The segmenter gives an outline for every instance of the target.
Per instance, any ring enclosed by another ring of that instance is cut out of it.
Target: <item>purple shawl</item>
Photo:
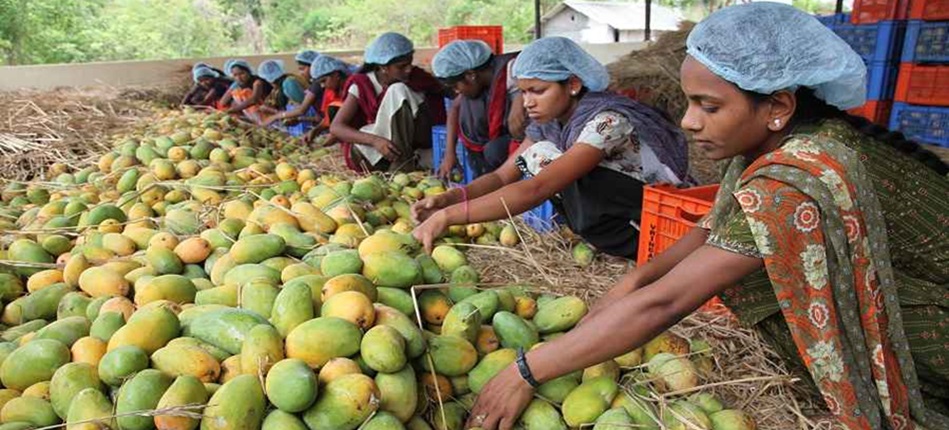
[[[622,95],[604,92],[588,92],[580,100],[574,113],[567,124],[563,126],[556,120],[543,124],[532,122],[525,132],[535,142],[545,140],[556,144],[560,150],[564,152],[574,144],[585,125],[599,113],[607,110],[614,111],[626,117],[631,123],[640,143],[649,146],[657,156],[661,163],[668,167],[681,179],[686,181],[688,169],[688,154],[687,141],[682,131],[655,109]]]

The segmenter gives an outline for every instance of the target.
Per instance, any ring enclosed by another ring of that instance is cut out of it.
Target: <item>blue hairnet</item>
[[[414,52],[414,45],[408,38],[398,33],[392,32],[388,32],[382,34],[370,43],[366,49],[364,55],[364,63],[384,65],[389,64],[393,59],[410,54]]]
[[[203,62],[198,62],[192,65],[192,72],[202,67],[206,68],[210,68],[212,67],[208,64]]]
[[[250,73],[253,73],[253,70],[248,62],[242,59],[233,59],[228,61],[225,65],[228,76],[233,77],[234,75],[232,71],[233,67],[241,67],[245,69]]]
[[[573,41],[563,37],[546,37],[537,40],[526,46],[517,58],[513,68],[513,72],[517,78],[537,79],[552,82],[559,82],[574,76],[580,79],[585,87],[592,91],[602,91],[606,89],[609,83],[609,76],[605,67],[598,61]]]
[[[715,74],[745,90],[765,94],[785,89],[794,90],[800,87],[813,88],[816,96],[831,105],[843,110],[863,105],[866,97],[866,68],[860,56],[845,42],[813,17],[791,6],[776,3],[760,2],[727,7],[712,14],[693,29],[687,40],[687,53]]]
[[[321,55],[315,51],[311,50],[303,50],[294,57],[295,61],[299,63],[311,64]]]
[[[272,83],[285,74],[283,63],[281,60],[266,60],[259,65],[258,68],[257,75],[264,79],[268,82]]]
[[[192,71],[193,81],[198,82],[200,78],[205,77],[210,77],[214,78],[219,77],[217,73],[209,68],[204,66],[196,68]]]
[[[474,70],[483,65],[490,59],[493,53],[490,47],[485,42],[478,40],[457,40],[448,44],[443,48],[433,57],[432,64],[434,75],[439,78],[446,78],[458,76],[470,70]]]
[[[337,71],[341,71],[348,74],[350,71],[350,65],[338,59],[324,55],[319,57],[311,64],[310,73],[310,77],[313,79],[318,79],[324,76]]]

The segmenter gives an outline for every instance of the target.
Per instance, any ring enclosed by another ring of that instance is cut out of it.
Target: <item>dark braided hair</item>
[[[852,127],[866,136],[883,142],[927,166],[942,176],[949,174],[949,166],[936,155],[916,142],[908,139],[899,131],[891,131],[862,117],[852,115],[828,104],[815,96],[813,89],[804,87],[796,90],[797,107],[795,113],[791,119],[791,126],[800,125],[815,124],[828,119],[838,119],[847,123]],[[757,105],[767,100],[771,96],[742,90]]]

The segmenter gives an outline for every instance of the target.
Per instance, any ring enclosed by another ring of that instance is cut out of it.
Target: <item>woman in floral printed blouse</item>
[[[845,429],[949,429],[949,244],[949,184],[946,165],[911,142],[846,114],[843,110],[863,104],[866,72],[859,56],[815,19],[791,7],[773,3],[754,3],[722,9],[695,27],[687,42],[689,55],[681,68],[682,87],[690,103],[682,125],[711,158],[729,161],[713,211],[702,223],[668,251],[624,277],[573,331],[526,354],[534,378],[541,382],[602,362],[643,344],[715,295],[721,295],[743,324],[752,325],[821,392],[828,408]],[[483,388],[469,423],[488,429],[510,429],[534,392],[512,365]]]

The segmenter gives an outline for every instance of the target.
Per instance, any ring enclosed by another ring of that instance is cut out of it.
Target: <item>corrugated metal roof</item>
[[[542,21],[547,21],[567,7],[585,15],[594,21],[605,23],[618,30],[641,30],[645,28],[645,2],[602,2],[567,0],[554,8],[542,17]],[[651,8],[651,29],[661,31],[673,31],[678,29],[681,17],[675,10],[652,3]]]

